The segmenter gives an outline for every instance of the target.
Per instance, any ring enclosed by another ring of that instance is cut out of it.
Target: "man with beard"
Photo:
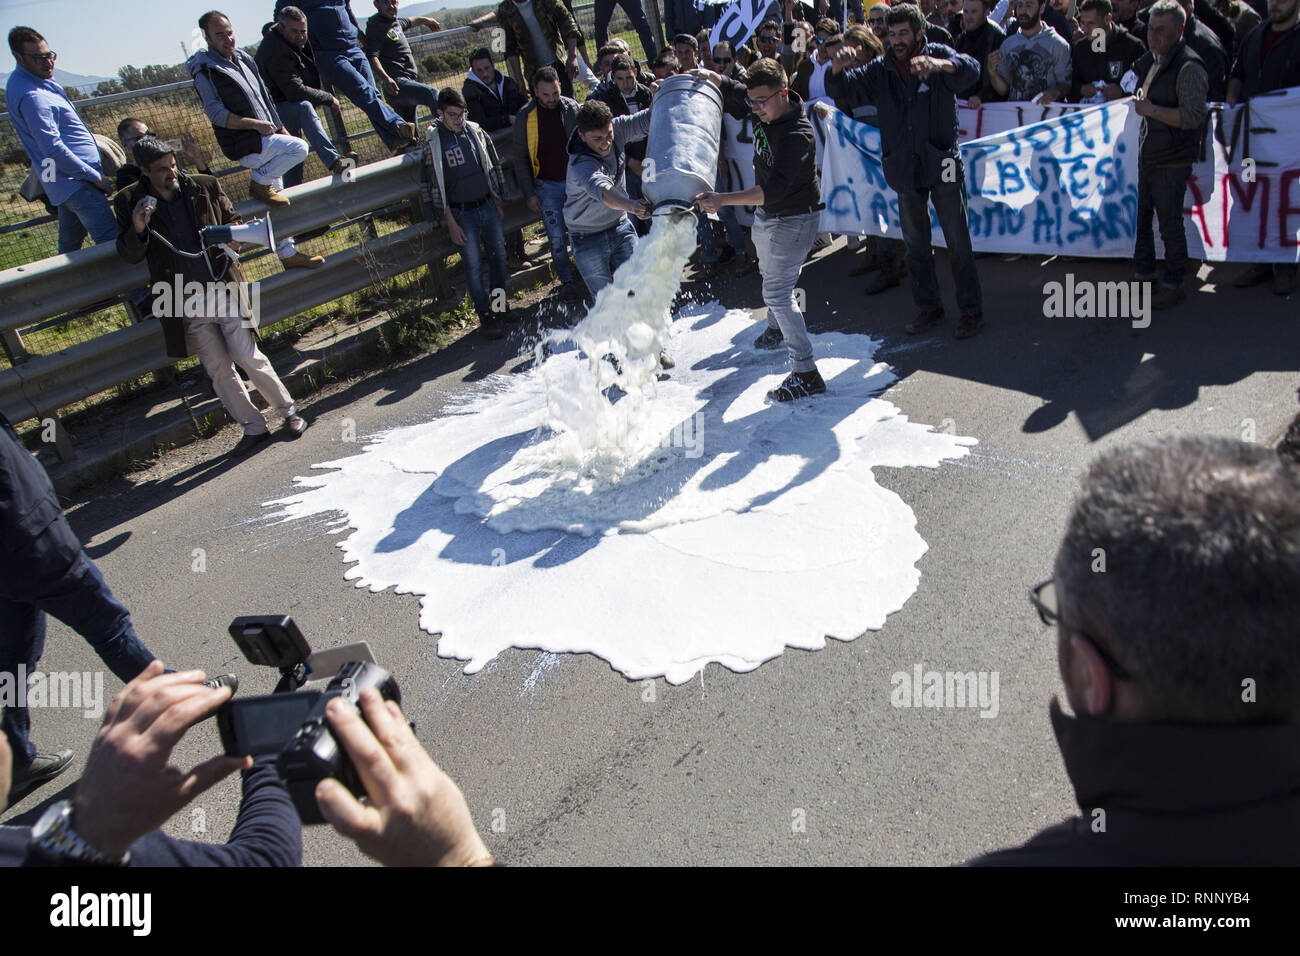
[[[1127,95],[1118,83],[1130,68],[1145,52],[1143,43],[1113,22],[1111,0],[1082,0],[1079,17],[1085,35],[1072,47],[1072,100],[1076,102],[1102,102],[1119,99]]]
[[[850,68],[853,54],[842,51],[833,62],[826,90],[839,101],[876,103],[886,181],[897,193],[908,268],[917,315],[904,331],[917,335],[937,327],[943,319],[932,246],[929,205],[932,200],[945,236],[961,314],[953,337],[970,338],[983,327],[981,289],[968,227],[965,176],[958,147],[958,126],[954,90],[968,85],[979,76],[979,66],[970,56],[924,40],[924,18],[914,4],[892,6],[887,17],[891,51],[862,67]]]
[[[517,181],[531,210],[541,214],[549,245],[555,276],[560,280],[562,299],[574,302],[578,297],[566,240],[563,210],[565,202],[569,139],[576,130],[577,101],[561,95],[560,79],[554,67],[548,66],[538,70],[533,79],[533,99],[518,111],[513,129],[514,167]]]
[[[1045,27],[1042,17],[1047,0],[1016,0],[1018,30],[1008,35],[1000,48],[990,53],[987,62],[990,83],[999,94],[1012,101],[1030,101],[1045,104],[1065,99],[1069,95],[1071,76],[1071,53],[1069,43],[1055,31]]]
[[[977,108],[984,102],[992,102],[999,98],[988,77],[984,66],[991,52],[1000,48],[1006,37],[1006,32],[999,25],[988,18],[991,0],[963,0],[960,15],[960,32],[953,43],[957,52],[969,55],[981,66],[981,75],[977,80],[956,92],[958,99],[966,100],[969,107]]]

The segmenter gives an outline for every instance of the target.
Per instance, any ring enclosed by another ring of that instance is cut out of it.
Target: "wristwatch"
[[[32,828],[29,849],[58,860],[90,866],[126,866],[131,858],[129,850],[119,858],[108,856],[97,850],[73,829],[72,819],[74,808],[72,800],[64,799],[51,805]]]

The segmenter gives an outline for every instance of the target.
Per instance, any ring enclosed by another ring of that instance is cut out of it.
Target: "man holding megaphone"
[[[284,417],[287,437],[296,438],[308,427],[267,357],[259,350],[252,331],[258,321],[256,284],[246,282],[234,253],[243,240],[271,246],[276,242],[268,220],[244,225],[215,178],[199,174],[191,176],[177,168],[171,145],[150,136],[134,145],[134,156],[143,174],[138,184],[119,193],[114,204],[119,230],[116,249],[126,262],[148,261],[153,297],[152,313],[162,321],[168,356],[181,357],[197,354],[228,414],[244,428],[244,435],[231,453],[243,456],[269,439],[268,427],[260,411],[253,404],[234,367],[240,366],[270,406]]]

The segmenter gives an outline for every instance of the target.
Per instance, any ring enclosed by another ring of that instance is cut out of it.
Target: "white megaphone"
[[[238,225],[215,225],[203,227],[200,231],[201,240],[205,247],[235,242],[246,243],[274,248],[276,241],[269,214],[262,218]]]

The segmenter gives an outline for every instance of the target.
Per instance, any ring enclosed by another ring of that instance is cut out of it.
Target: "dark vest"
[[[1206,124],[1194,129],[1186,129],[1171,126],[1153,118],[1148,118],[1146,135],[1139,157],[1140,165],[1147,168],[1192,165],[1196,160]],[[1204,65],[1203,60],[1180,39],[1175,48],[1158,71],[1147,93],[1147,99],[1154,105],[1178,109],[1177,80],[1179,72],[1188,61]],[[1134,66],[1140,81],[1144,78],[1153,61],[1153,54],[1147,52]]]
[[[218,145],[226,157],[237,162],[244,156],[262,152],[262,136],[254,130],[237,130],[213,124],[212,128]],[[220,70],[214,70],[204,66],[203,70],[213,85],[223,105],[233,114],[244,117],[256,115],[243,89]],[[253,65],[253,74],[257,76],[257,67]]]

